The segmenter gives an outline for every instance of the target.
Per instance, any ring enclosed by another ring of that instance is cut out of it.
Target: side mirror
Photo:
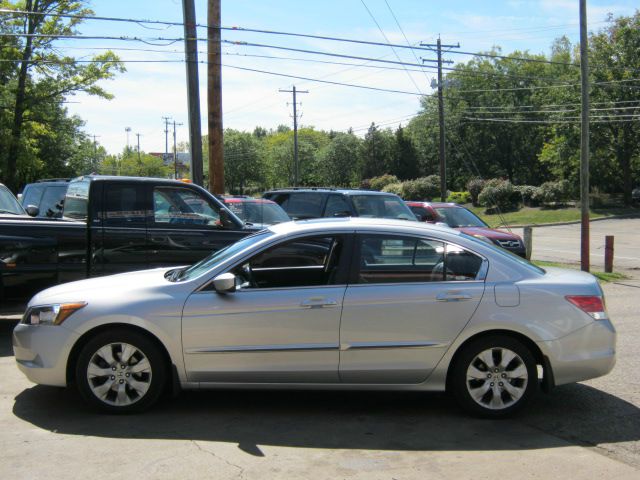
[[[236,276],[231,273],[224,273],[219,275],[214,278],[213,283],[214,288],[218,293],[223,294],[228,293],[232,293],[236,291]]]
[[[38,216],[39,212],[39,208],[36,206],[32,205],[28,205],[25,209],[28,215],[32,217],[34,217]]]
[[[233,227],[234,225],[228,210],[224,209],[221,209],[219,213],[221,225],[225,228]]]

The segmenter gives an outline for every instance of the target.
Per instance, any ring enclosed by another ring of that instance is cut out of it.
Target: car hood
[[[39,292],[29,301],[29,306],[49,304],[57,302],[64,302],[87,301],[93,298],[104,298],[106,292],[112,298],[119,298],[119,292],[123,293],[121,298],[127,296],[136,291],[148,290],[157,287],[169,285],[163,274],[177,267],[161,268],[131,272],[77,281],[58,285]]]
[[[508,232],[484,227],[461,227],[455,229],[472,236],[480,235],[491,239],[506,240],[522,240],[518,235]]]

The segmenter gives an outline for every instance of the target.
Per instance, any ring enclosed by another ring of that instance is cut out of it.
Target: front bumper
[[[613,369],[616,361],[615,351],[616,341],[616,334],[615,329],[609,320],[599,320],[591,323],[559,339],[549,341],[537,342],[543,352],[549,359],[553,373],[555,385],[561,385],[590,379],[605,375]]]
[[[33,325],[18,324],[15,328],[13,334],[13,349],[18,368],[23,372],[30,381],[39,384],[55,386],[66,386],[66,372],[67,360],[72,346],[80,336],[63,326]]]

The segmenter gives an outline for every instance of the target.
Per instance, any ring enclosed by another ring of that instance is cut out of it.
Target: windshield
[[[383,218],[408,220],[417,222],[417,218],[401,199],[397,197],[389,195],[352,195],[351,197],[358,216],[363,217]]]
[[[199,262],[183,270],[176,270],[169,278],[170,281],[183,281],[192,279],[201,275],[212,268],[217,264],[224,261],[252,245],[261,241],[273,235],[270,230],[263,230],[255,234],[242,239],[237,242],[215,252]]]
[[[25,211],[9,189],[3,185],[0,185],[0,213],[7,213],[19,215],[23,215],[27,213]]]
[[[490,242],[485,241],[464,233],[461,233],[461,236],[476,243],[483,245],[492,249],[494,252],[506,257],[516,262],[525,267],[529,270],[539,274],[544,274],[547,272],[545,270],[535,265],[529,261],[519,256],[504,248],[498,246]]]
[[[278,205],[274,203],[262,201],[245,201],[239,202],[227,203],[225,206],[245,222],[257,224],[263,224],[268,225],[286,222],[291,220],[284,210]]]
[[[473,213],[465,208],[453,207],[436,207],[435,209],[437,213],[449,227],[453,228],[470,227],[487,227],[489,226]]]

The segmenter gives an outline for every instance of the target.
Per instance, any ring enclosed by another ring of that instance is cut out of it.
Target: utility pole
[[[132,131],[131,127],[125,127],[126,137],[126,152],[128,153],[130,146],[130,132]]]
[[[92,168],[93,172],[91,173],[96,173],[98,163],[97,148],[97,143],[96,139],[100,136],[93,135],[93,136],[94,158]]]
[[[297,113],[297,93],[310,93],[307,91],[298,91],[294,85],[291,90],[287,90],[281,89],[278,91],[286,93],[292,93],[293,97],[293,111],[294,133],[294,187],[298,187],[299,177],[299,170],[298,147],[297,122],[298,118]]]
[[[184,125],[181,123],[177,123],[174,119],[173,124],[173,149],[174,171],[174,179],[178,179],[177,157],[177,152],[176,131],[176,125],[180,126]]]
[[[221,9],[220,0],[208,0],[208,63],[207,67],[208,89],[208,131],[209,153],[209,190],[216,194],[224,194],[224,169],[223,146],[222,99],[221,36],[220,26],[221,22]]]
[[[137,142],[137,149],[138,163],[141,164],[141,160],[140,145],[140,138],[141,134],[137,133],[136,132]]]
[[[579,8],[580,16],[580,56],[581,78],[581,140],[580,173],[581,215],[581,270],[588,272],[590,268],[589,205],[589,92],[589,81],[587,21],[586,0],[580,0]]]
[[[191,155],[192,175],[192,179],[195,184],[202,186],[203,182],[202,145],[202,139],[200,119],[200,105],[198,67],[196,21],[194,0],[183,0],[183,13],[185,44],[185,51],[189,118],[189,142]]]
[[[441,201],[445,203],[447,196],[446,165],[445,132],[444,112],[443,91],[443,84],[442,63],[454,63],[451,61],[442,61],[442,48],[460,48],[459,44],[453,45],[442,45],[439,37],[436,44],[425,44],[421,43],[421,46],[432,47],[436,46],[438,71],[438,101],[439,123],[439,149],[440,171],[441,195]]]
[[[163,116],[162,119],[164,120],[165,126],[165,148],[164,163],[166,164],[168,160],[168,140],[169,124],[169,120],[171,120],[171,117],[167,117]]]

